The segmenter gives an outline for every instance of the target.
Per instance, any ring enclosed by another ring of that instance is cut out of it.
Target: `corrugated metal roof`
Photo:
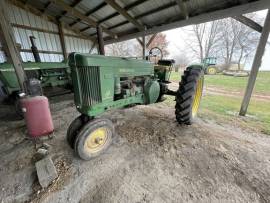
[[[162,25],[169,24],[186,20],[185,12],[188,13],[189,18],[196,17],[206,14],[208,12],[227,9],[250,4],[251,6],[247,7],[247,11],[251,11],[270,7],[270,0],[143,0],[90,0],[62,0],[52,1],[51,5],[49,0],[28,0],[27,4],[32,6],[49,15],[60,20],[76,29],[81,30],[84,35],[91,35],[95,34],[95,29],[87,29],[94,26],[84,20],[75,21],[78,17],[75,12],[64,12],[67,10],[65,6],[69,7],[73,6],[73,9],[81,14],[90,18],[98,24],[100,24],[115,34],[120,39],[128,39],[126,36],[132,33],[142,33],[142,30],[137,27],[130,19],[124,16],[111,5],[110,1],[115,2],[120,8],[124,9],[133,20],[136,21],[148,30],[154,29],[151,33],[158,29],[156,28]],[[113,36],[109,35],[107,31],[105,40],[111,41],[115,40]],[[183,5],[187,8],[184,12],[179,5],[179,2],[183,2]],[[63,7],[56,3],[59,2],[66,4]],[[169,29],[169,26],[165,27],[163,25],[164,29]],[[244,13],[246,9],[242,9],[241,12]],[[17,1],[26,2],[23,0],[15,0]],[[196,23],[196,21],[189,20],[193,23]],[[184,26],[189,23],[183,23]],[[217,14],[215,18],[219,18]],[[180,22],[179,25],[183,25]]]

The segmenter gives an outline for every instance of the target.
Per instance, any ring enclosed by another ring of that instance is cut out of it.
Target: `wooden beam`
[[[181,15],[186,19],[190,18],[189,17],[189,14],[187,9],[186,2],[183,1],[185,0],[176,0],[176,2],[178,5],[181,12]]]
[[[157,33],[155,34],[153,34],[146,45],[147,49],[149,47],[157,35]]]
[[[97,27],[97,25],[96,21],[91,18],[86,16],[79,11],[77,9],[73,8],[67,4],[62,0],[51,0],[54,4],[58,6],[62,9],[66,11],[71,14],[71,15],[84,21],[93,27]],[[104,27],[102,25],[101,28],[113,38],[115,38],[117,37],[116,34],[115,34]]]
[[[251,28],[260,33],[262,32],[263,28],[262,26],[251,19],[246,17],[242,15],[238,16],[234,16],[233,18],[238,21],[242,23]]]
[[[107,5],[105,2],[103,2],[94,8],[88,11],[85,15],[89,17],[90,15],[102,8]],[[68,24],[72,27],[76,25],[77,23],[81,22],[81,19],[77,19],[77,20],[73,22],[70,24]],[[88,28],[90,28],[89,26]]]
[[[82,0],[75,0],[75,2],[74,2],[70,5],[73,9],[74,8],[82,2]],[[68,13],[67,11],[63,11],[59,17],[57,19],[60,21],[62,18],[63,17]]]
[[[11,23],[12,27],[20,28],[28,30],[30,30],[34,31],[47,33],[52,34],[59,34],[59,32],[50,30],[48,30],[40,28],[34,27],[23,25],[12,23],[12,25]]]
[[[57,54],[62,55],[63,53],[64,52],[54,51],[42,50],[38,50],[39,53],[50,54]],[[31,49],[22,49],[18,50],[19,52],[32,53],[33,53]],[[3,47],[0,47],[1,52],[2,51],[5,51]]]
[[[140,38],[136,38],[136,39],[143,48],[143,42]]]
[[[145,59],[146,57],[146,43],[145,36],[143,36],[142,39],[142,58]]]
[[[27,93],[27,89],[25,86],[27,78],[26,77],[22,64],[19,51],[17,49],[16,43],[12,27],[8,18],[8,14],[7,13],[8,9],[5,1],[0,1],[0,36],[2,40],[3,46],[6,47],[5,51],[7,51],[10,58],[13,64],[21,90],[26,93]]]
[[[79,30],[80,34],[81,33],[91,28],[92,27],[87,26],[86,27]]]
[[[124,17],[130,22],[134,25],[140,30],[144,30],[144,26],[142,25],[136,20],[123,8],[116,3],[115,0],[106,0],[104,1],[108,4],[113,8],[120,14]]]
[[[124,7],[124,10],[128,11],[128,10],[132,9],[137,6],[138,6],[150,0],[138,0]],[[111,19],[112,18],[117,17],[115,16],[121,15],[117,12],[114,13],[98,21],[98,23],[102,23],[106,21]]]
[[[42,10],[43,15],[44,14],[52,3],[50,1],[47,3],[46,4]]]
[[[139,37],[143,35],[143,34],[148,35],[157,33],[168,30],[186,26],[190,25],[203,23],[211,21],[230,17],[238,15],[240,15],[257,11],[262,10],[268,8],[270,8],[270,1],[268,0],[259,0],[247,4],[234,6],[226,9],[207,12],[208,13],[204,13],[194,16],[188,18],[190,19],[176,21],[171,23],[169,23],[162,25],[149,28],[145,31],[142,31],[134,32],[131,34],[119,34],[117,39],[109,39],[105,41],[105,44],[109,44],[127,40]]]
[[[105,55],[104,43],[102,30],[101,26],[97,26],[96,30],[97,29],[98,42],[99,52],[100,55]]]
[[[10,3],[16,6],[32,13],[35,15],[39,16],[47,20],[56,24],[57,24],[57,22],[55,18],[42,12],[42,11],[34,7],[29,4],[27,3],[29,2],[22,3],[21,1],[17,0],[9,0]]]
[[[136,1],[135,1],[131,3],[124,7],[124,10],[128,11],[129,10],[146,2],[150,0],[138,0]],[[120,15],[118,12],[116,12],[98,21],[98,24],[100,24],[117,16]],[[130,21],[126,21],[127,24]],[[88,28],[84,28],[86,29],[90,28],[89,26]],[[93,36],[92,34],[91,36]]]
[[[65,43],[64,33],[63,26],[61,22],[59,22],[58,25],[59,34],[61,46],[63,54],[64,60],[66,61],[68,57]]]
[[[43,14],[40,10],[34,7],[29,4],[25,4],[20,1],[16,0],[9,0],[9,2],[16,6],[32,13],[35,15],[39,16],[57,25],[58,23],[57,19],[54,17],[47,14]],[[77,34],[79,39],[80,38],[81,38],[93,41],[97,38],[94,37],[90,37],[92,36],[81,34],[83,33],[78,32],[78,30],[71,28],[69,25],[65,24],[61,21],[66,30],[70,30]]]
[[[63,53],[64,52],[54,51],[42,50],[38,50],[39,53],[48,54],[57,54],[62,55]],[[20,52],[32,53],[32,50],[30,49],[20,49]]]
[[[262,58],[264,54],[267,41],[269,36],[270,28],[270,10],[268,10],[264,25],[260,39],[254,59],[251,70],[248,82],[245,93],[242,103],[239,115],[244,116],[245,116],[247,111],[250,100],[254,87],[256,79],[260,66],[261,66]]]
[[[153,10],[148,10],[148,11],[138,15],[134,17],[136,21],[137,20],[147,16],[154,14],[167,9],[173,7],[177,5],[176,2],[170,2],[166,4],[157,8],[151,9]],[[115,28],[126,24],[130,22],[127,20],[128,21],[124,21],[109,27],[108,29],[110,30]]]

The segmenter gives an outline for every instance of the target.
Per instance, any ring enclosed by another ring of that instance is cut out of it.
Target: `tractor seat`
[[[175,60],[171,59],[163,59],[158,61],[158,65],[172,66],[175,62]]]

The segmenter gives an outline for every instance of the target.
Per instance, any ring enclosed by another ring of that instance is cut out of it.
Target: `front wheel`
[[[81,159],[88,160],[97,156],[106,151],[112,142],[112,139],[115,132],[113,124],[110,120],[106,119],[94,119],[85,124],[85,125],[80,131],[77,137],[76,138],[74,146],[75,148],[75,152]]]
[[[87,116],[83,115],[80,115],[74,120],[72,122],[69,126],[67,132],[66,138],[69,145],[73,150],[74,148],[74,144],[77,136],[80,130],[81,130],[85,123],[87,123],[91,118]]]
[[[176,120],[177,120],[179,124],[184,124],[191,125],[198,112],[199,107],[202,95],[204,80],[204,76],[203,71],[201,68],[197,67],[192,68],[191,66],[184,71],[184,74],[180,83],[179,84],[179,88],[176,95],[176,103],[175,110]]]

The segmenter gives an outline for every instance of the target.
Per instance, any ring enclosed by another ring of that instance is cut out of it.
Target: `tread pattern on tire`
[[[176,95],[176,102],[175,111],[176,119],[179,124],[184,124],[188,125],[192,124],[193,119],[192,114],[192,105],[196,88],[197,87],[197,83],[200,78],[203,77],[203,70],[200,68],[194,68],[190,67],[185,70],[181,80],[179,83],[179,88]]]
[[[80,116],[78,117],[74,120],[72,122],[69,126],[67,132],[67,141],[69,145],[73,150],[74,147],[74,143],[76,138],[76,134],[78,133],[81,128],[83,124],[83,122]]]

